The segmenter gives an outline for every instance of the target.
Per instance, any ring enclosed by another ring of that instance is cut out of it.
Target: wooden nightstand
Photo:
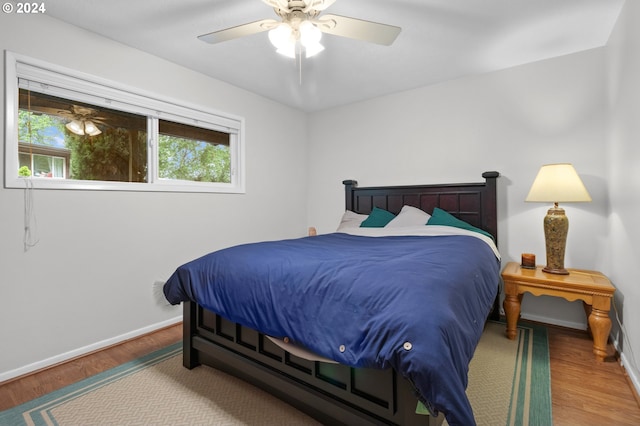
[[[582,300],[591,333],[594,341],[593,352],[597,360],[603,361],[607,354],[607,343],[611,327],[609,312],[615,288],[607,278],[599,272],[586,270],[568,269],[570,273],[566,275],[551,274],[543,272],[541,265],[534,269],[524,269],[516,262],[509,262],[502,272],[506,297],[503,303],[507,321],[507,329],[506,334],[509,339],[515,339],[517,322],[520,316],[522,298],[524,293],[528,292],[536,296],[545,295],[562,297],[569,301]]]

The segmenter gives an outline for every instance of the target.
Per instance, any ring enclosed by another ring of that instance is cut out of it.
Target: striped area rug
[[[318,425],[314,420],[265,392],[229,375],[205,366],[190,371],[181,366],[181,344],[176,344],[6,411],[0,412],[0,426],[43,425],[73,426],[106,425]],[[517,339],[513,341],[504,338],[504,323],[488,323],[470,366],[468,394],[472,404],[478,425],[552,425],[548,347],[545,327],[519,327]]]
[[[541,326],[518,326],[516,341],[510,341],[505,336],[505,323],[489,323],[482,337],[479,345],[470,364],[469,379],[467,393],[471,402],[478,425],[531,425],[548,426],[553,424],[552,417],[548,341],[546,328]]]

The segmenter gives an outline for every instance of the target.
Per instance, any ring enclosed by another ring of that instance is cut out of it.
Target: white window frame
[[[11,52],[5,50],[5,187],[25,189],[25,179],[30,179],[29,186],[40,189],[118,190],[125,191],[202,192],[227,193],[245,193],[245,175],[244,118],[223,113],[199,106],[177,101],[151,93],[147,93],[118,83]],[[18,114],[19,88],[31,88],[36,91],[68,99],[147,116],[147,141],[148,155],[147,182],[124,182],[28,178],[18,176]],[[158,175],[158,119],[164,119],[180,123],[228,133],[230,137],[231,163],[231,183],[218,183],[160,179]]]

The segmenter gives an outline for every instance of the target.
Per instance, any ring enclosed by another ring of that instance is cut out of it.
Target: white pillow
[[[427,213],[420,209],[408,205],[404,205],[401,210],[399,214],[386,225],[385,228],[392,228],[412,226],[416,226],[425,225],[431,216]]]
[[[337,229],[337,233],[351,228],[359,228],[361,223],[368,217],[368,215],[362,214],[358,214],[352,211],[348,210],[345,212]]]

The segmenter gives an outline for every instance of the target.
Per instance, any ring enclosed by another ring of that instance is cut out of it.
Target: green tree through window
[[[227,145],[216,145],[206,142],[174,137],[166,135],[159,135],[159,174],[161,178],[168,179],[185,180],[203,182],[217,182],[230,183],[230,153]]]
[[[222,132],[165,120],[159,120],[159,177],[163,179],[181,180],[199,182],[212,182],[227,183],[231,182],[231,163],[229,134]]]

